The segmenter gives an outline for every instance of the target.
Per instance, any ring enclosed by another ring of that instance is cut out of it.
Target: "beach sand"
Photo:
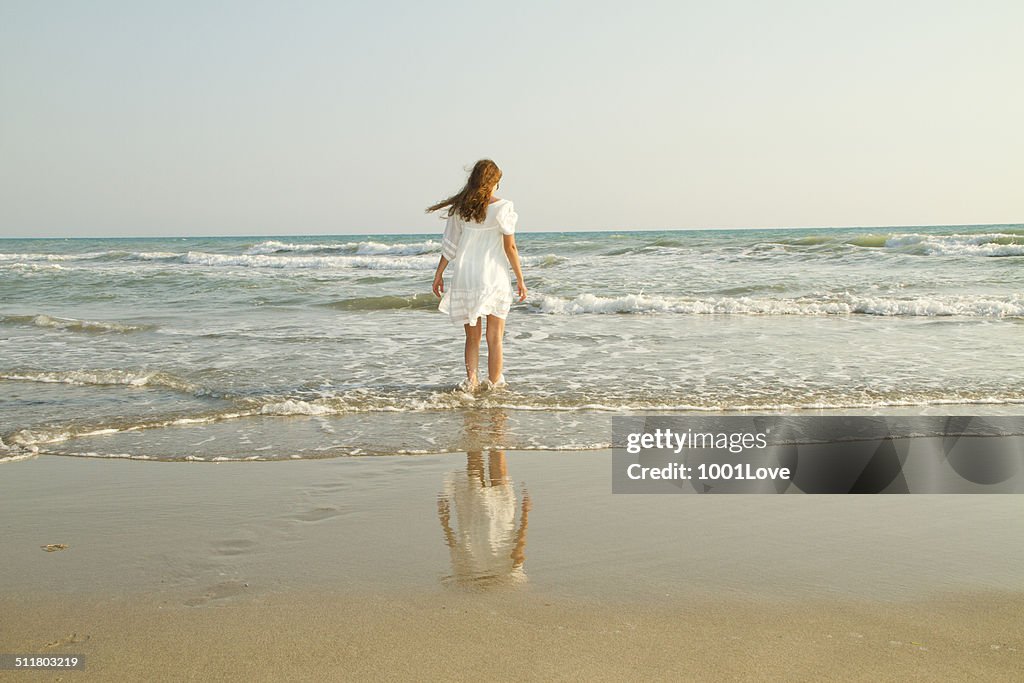
[[[0,551],[5,562],[0,599],[0,653],[76,653],[87,657],[82,671],[0,672],[3,680],[312,680],[460,678],[574,680],[1020,680],[1024,667],[1024,518],[1021,499],[1014,495],[740,496],[612,495],[610,452],[513,452],[242,463],[171,463],[47,456],[0,466]],[[479,550],[481,539],[516,559],[503,568]],[[498,473],[511,479],[476,499],[465,481],[498,484]],[[46,553],[46,544],[64,544],[68,548]]]

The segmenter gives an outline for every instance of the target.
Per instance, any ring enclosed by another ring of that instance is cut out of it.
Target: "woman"
[[[497,165],[489,159],[482,159],[475,164],[465,185],[460,192],[428,208],[427,213],[447,207],[447,222],[442,242],[442,254],[434,276],[433,292],[441,299],[438,310],[448,314],[453,323],[464,325],[465,335],[466,389],[473,390],[478,386],[477,373],[482,326],[481,318],[486,317],[486,332],[488,352],[488,387],[504,387],[502,345],[504,326],[513,298],[509,274],[510,265],[516,276],[518,301],[525,301],[527,293],[514,236],[517,215],[511,201],[494,196],[502,175]],[[454,271],[446,290],[442,275],[451,262]]]

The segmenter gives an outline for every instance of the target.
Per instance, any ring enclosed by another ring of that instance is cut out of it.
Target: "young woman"
[[[502,345],[505,320],[513,300],[509,271],[510,264],[516,276],[518,301],[525,301],[527,293],[514,236],[517,215],[510,200],[494,196],[502,175],[497,165],[489,159],[482,159],[475,164],[463,189],[456,194],[428,208],[427,213],[447,207],[447,222],[442,241],[442,253],[433,280],[433,293],[441,299],[438,310],[448,314],[453,323],[463,325],[466,336],[465,348],[466,388],[473,391],[478,385],[477,372],[482,329],[481,318],[486,317],[486,333],[488,352],[488,387],[504,387]],[[454,270],[446,290],[443,273],[450,263]]]

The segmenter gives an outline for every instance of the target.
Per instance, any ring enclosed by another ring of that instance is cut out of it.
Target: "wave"
[[[143,260],[174,262],[186,265],[215,268],[220,267],[239,267],[255,269],[356,269],[386,271],[400,271],[404,270],[427,271],[435,269],[437,265],[437,258],[429,253],[410,256],[342,256],[250,255],[246,254],[238,255],[197,252],[189,252],[185,254],[163,255]],[[539,268],[547,268],[567,263],[567,258],[551,254],[537,256],[520,256],[524,265]],[[38,272],[67,270],[64,266],[23,263],[0,263],[0,269]]]
[[[868,234],[843,241],[844,243],[854,246],[869,248],[885,248],[887,241],[892,237],[887,234]]]
[[[63,262],[115,263],[134,262],[159,262],[210,267],[329,269],[340,268],[379,270],[430,270],[436,267],[440,244],[432,240],[413,243],[391,244],[369,241],[333,245],[325,244],[291,244],[271,241],[258,244],[239,254],[193,251],[183,252],[143,252],[109,251],[74,254],[12,253],[0,254],[0,268],[24,270],[64,270]],[[567,262],[567,257],[550,254],[523,257],[524,263],[542,268],[558,265]]]
[[[155,325],[143,325],[131,324],[109,321],[99,321],[57,317],[43,314],[35,315],[22,315],[0,316],[0,324],[17,325],[29,325],[37,327],[59,329],[76,332],[97,333],[120,333],[124,334],[149,331],[156,329]]]
[[[121,252],[103,251],[105,252],[89,252],[77,254],[21,253],[0,253],[0,262],[36,262],[71,261],[90,260],[102,258],[108,258],[112,255],[117,254],[122,254],[125,252]]]
[[[59,263],[71,262],[153,261],[180,260],[184,254],[176,252],[132,252],[120,250],[108,250],[106,251],[65,254],[43,253],[0,253],[0,266],[11,268],[20,265],[27,265],[33,263],[58,263],[52,268],[60,268]]]
[[[1001,233],[940,235],[919,234],[913,233],[891,236],[885,242],[885,248],[898,250],[919,255],[958,256],[963,255],[993,257],[1020,256],[1024,255],[1024,236],[1020,235]]]
[[[253,416],[259,414],[252,411],[237,411],[228,410],[194,415],[145,419],[134,422],[128,421],[85,424],[55,425],[22,429],[3,435],[0,439],[0,455],[6,454],[13,455],[40,452],[40,447],[79,438],[109,435],[168,427],[204,424]]]
[[[127,254],[123,257],[128,260],[151,261],[169,261],[180,260],[184,255],[176,252],[134,252]]]
[[[0,380],[69,384],[83,386],[107,386],[160,387],[197,395],[209,393],[187,380],[162,371],[107,369],[84,370],[83,369],[58,371],[14,370],[0,371]]]
[[[559,315],[598,314],[702,314],[805,315],[809,316],[858,314],[882,316],[958,316],[1004,318],[1009,317],[1024,317],[1024,295],[1014,295],[1002,298],[990,297],[947,296],[913,298],[867,297],[845,293],[814,298],[808,297],[785,299],[750,297],[689,299],[637,294],[609,297],[584,294],[571,299],[547,295],[539,295],[529,304],[531,309],[541,313]]]
[[[235,255],[198,252],[188,252],[182,260],[185,264],[216,267],[235,266],[258,268],[306,268],[319,269],[346,268],[388,270],[434,270],[437,265],[437,259],[433,254],[420,253],[405,255],[364,256],[358,255],[259,255],[249,254]],[[524,258],[525,264],[546,267],[562,263],[567,259],[547,253],[547,255]]]
[[[785,240],[781,242],[784,244],[788,244],[804,246],[811,246],[832,243],[836,241],[833,237],[813,235],[811,236],[803,237],[790,240]]]
[[[232,412],[232,416],[334,416],[371,413],[412,413],[459,410],[503,409],[535,413],[552,412],[556,413],[581,412],[616,413],[638,411],[744,412],[765,410],[869,408],[951,404],[1014,405],[1024,403],[1024,392],[1012,390],[998,392],[963,390],[942,391],[868,392],[858,390],[833,395],[815,394],[796,389],[781,391],[775,396],[741,393],[731,396],[688,397],[686,401],[666,401],[663,396],[564,395],[507,391],[471,395],[456,386],[436,386],[416,395],[379,388],[365,387],[316,396],[306,394],[274,395],[239,398]]]
[[[121,250],[107,250],[103,251],[64,254],[46,253],[0,253],[0,262],[53,262],[76,261],[114,260],[158,260],[178,258],[183,254],[175,252],[133,252]]]
[[[428,241],[414,244],[389,245],[375,242],[362,242],[349,245],[288,245],[280,243],[265,243],[254,247],[243,254],[210,253],[197,251],[179,252],[139,252],[117,251],[89,252],[76,254],[8,253],[0,254],[0,265],[7,268],[24,267],[39,263],[58,263],[50,268],[59,268],[59,262],[177,262],[186,264],[211,266],[228,265],[267,267],[333,267],[342,266],[374,268],[405,267],[417,261],[408,259],[375,259],[370,257],[405,256],[421,256],[440,251],[440,244]],[[302,255],[303,252],[325,252],[319,255]],[[281,248],[275,248],[274,244],[280,244]]]
[[[531,425],[521,434],[512,429],[504,435],[502,448],[522,450],[575,450],[610,447],[609,443],[580,443],[578,433],[546,430],[544,420],[555,420],[551,425],[567,423],[552,414],[586,414],[599,426],[616,414],[643,414],[651,411],[683,413],[718,414],[781,412],[790,413],[795,410],[857,410],[951,405],[1018,406],[1024,403],[1024,394],[1017,392],[989,395],[966,392],[933,392],[914,394],[880,394],[869,397],[857,392],[828,399],[800,394],[760,400],[738,396],[729,401],[714,400],[692,403],[673,403],[653,398],[646,400],[628,399],[560,405],[552,401],[537,402],[535,397],[503,393],[481,400],[454,390],[437,391],[429,400],[379,396],[350,396],[351,404],[340,396],[308,400],[297,397],[266,397],[247,406],[189,415],[171,415],[146,419],[119,418],[88,424],[50,425],[19,430],[0,436],[0,462],[23,459],[46,453],[90,457],[128,458],[156,460],[249,460],[336,457],[346,455],[384,455],[457,452],[466,448],[458,433],[449,440],[426,439],[429,449],[388,446],[378,449],[369,444],[341,446],[332,444],[310,450],[304,455],[287,454],[241,455],[251,453],[253,448],[239,445],[239,456],[189,456],[164,457],[157,454],[130,454],[115,452],[73,451],[75,440],[156,429],[195,426],[243,419],[304,417],[323,418],[358,412],[404,412],[492,408],[527,411],[533,416],[523,424]],[[414,419],[406,425],[413,433],[422,421]],[[579,415],[571,417],[574,425]],[[271,450],[271,446],[254,450]]]
[[[66,267],[56,263],[33,263],[11,262],[0,263],[0,268],[8,270],[16,270],[25,272],[60,271],[66,270]]]
[[[388,244],[372,241],[365,241],[328,244],[288,243],[271,240],[254,245],[245,251],[246,255],[266,255],[285,254],[295,252],[314,252],[327,253],[336,252],[359,255],[417,255],[429,253],[439,253],[441,248],[440,243],[433,240],[411,243]]]
[[[116,252],[105,251],[103,252],[91,252],[67,254],[35,253],[0,253],[0,262],[19,261],[19,262],[52,261],[67,261],[88,260],[106,257]]]
[[[205,424],[250,417],[326,416],[373,412],[412,412],[428,410],[448,410],[484,404],[470,395],[454,389],[446,388],[421,398],[358,389],[334,396],[303,398],[288,395],[238,398],[232,407],[196,414],[143,418],[124,418],[105,422],[50,425],[20,429],[0,435],[0,451],[17,452],[39,452],[39,447],[84,437],[99,436],[169,427]],[[64,373],[16,373],[0,374],[0,379],[16,379],[33,381],[99,385],[112,384],[143,386],[154,384],[166,385],[156,377],[122,371],[72,371]],[[184,382],[180,388],[187,391],[192,386]]]
[[[937,234],[909,232],[873,232],[854,236],[814,235],[774,241],[769,244],[800,247],[849,246],[870,249],[890,250],[913,255],[932,256],[967,256],[1000,257],[1024,255],[1024,235],[1023,231],[1004,230],[998,232]]]
[[[244,254],[240,255],[217,254],[189,251],[182,259],[183,263],[204,266],[235,266],[261,268],[312,268],[316,269],[339,268],[354,268],[392,270],[430,270],[436,267],[436,259],[424,254],[413,256],[338,256],[305,256],[263,255]]]
[[[553,267],[568,262],[568,258],[552,254],[546,254],[544,255],[534,256],[523,259],[525,263],[534,267],[543,268]]]
[[[437,310],[439,299],[432,294],[413,294],[411,295],[391,295],[364,297],[357,297],[324,304],[324,306],[340,310],[362,311],[383,310],[400,310],[404,309],[423,310]]]
[[[686,241],[676,238],[661,236],[649,242],[649,246],[659,247],[680,248],[684,248],[690,246]]]
[[[381,256],[362,256],[354,253],[350,255],[300,256],[284,254],[225,254],[190,251],[185,253],[165,252],[135,252],[113,251],[76,254],[46,254],[24,253],[0,254],[0,264],[9,267],[39,262],[120,261],[140,261],[145,262],[162,261],[204,266],[222,266],[318,268],[345,267],[381,269],[433,268],[437,263],[432,259],[415,259],[408,256],[426,256],[424,251],[410,250],[408,254],[396,251],[381,250]]]

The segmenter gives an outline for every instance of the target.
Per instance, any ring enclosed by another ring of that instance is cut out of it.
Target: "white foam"
[[[261,268],[304,268],[308,269],[355,268],[389,270],[432,270],[436,265],[435,259],[425,255],[415,256],[316,256],[254,255],[250,254],[234,255],[216,254],[190,251],[183,257],[183,262],[188,264],[214,267],[235,266]]]
[[[333,248],[334,245],[318,244],[300,244],[286,243],[273,240],[268,240],[252,246],[244,252],[249,255],[264,255],[282,252],[294,251],[298,252],[305,251],[315,251]]]
[[[17,462],[36,458],[40,455],[38,452],[28,451],[10,454],[0,451],[0,464]]]
[[[999,233],[938,235],[915,233],[892,235],[885,242],[885,248],[905,250],[926,255],[981,256],[991,257],[1018,256],[1024,255],[1024,239],[1019,235]]]
[[[166,373],[157,371],[124,370],[118,369],[100,369],[96,370],[34,371],[11,371],[0,374],[0,379],[46,383],[56,383],[89,386],[121,385],[138,387],[149,386],[159,386],[187,392],[197,392],[197,387],[189,382]]]
[[[862,314],[884,316],[956,316],[1004,318],[1024,316],[1024,294],[1004,297],[967,296],[945,296],[912,298],[866,297],[845,292],[840,294],[822,294],[817,296],[786,299],[759,297],[726,297],[688,298],[633,294],[616,297],[602,297],[591,294],[583,294],[571,299],[541,294],[534,297],[532,304],[540,313],[562,315],[628,313],[633,314],[739,314],[762,315],[805,315],[809,316]]]
[[[34,253],[0,253],[0,262],[7,262],[11,261],[24,262],[29,262],[42,261],[46,262],[57,261],[71,261],[88,260],[107,257],[121,252],[103,251],[105,252],[89,252],[77,254],[56,254]]]
[[[123,425],[72,427],[57,427],[46,429],[22,429],[7,436],[11,447],[37,449],[39,444],[52,444],[83,437],[115,434],[167,427],[210,423],[235,419],[257,415],[257,411],[232,411],[181,418],[165,419],[158,419]]]
[[[387,244],[371,241],[359,242],[356,247],[355,253],[362,255],[395,254],[402,255],[409,255],[433,253],[442,251],[440,243],[432,240],[427,241],[407,244]]]
[[[321,403],[315,401],[311,402],[293,399],[288,399],[283,401],[279,401],[262,405],[259,412],[263,415],[275,415],[279,416],[300,415],[318,416],[336,414],[342,411],[335,407]]]
[[[153,328],[149,325],[135,325],[110,321],[99,321],[57,317],[44,314],[39,314],[34,316],[0,316],[0,321],[11,323],[27,323],[38,327],[90,332],[113,332],[126,333],[144,331]]]
[[[103,259],[111,259],[162,260],[180,258],[183,254],[175,252],[129,252],[118,250],[101,251],[63,254],[45,253],[0,253],[0,263],[7,262],[17,262],[21,263],[36,262],[64,262],[87,261]]]
[[[380,270],[430,270],[436,268],[439,243],[429,240],[424,242],[392,245],[376,242],[360,242],[347,245],[293,245],[275,242],[266,242],[252,247],[242,254],[229,254],[195,251],[183,253],[165,252],[137,252],[122,255],[124,259],[113,263],[124,266],[124,261],[171,261],[193,266],[216,267],[238,267],[262,269],[357,269]],[[537,267],[548,267],[564,263],[566,258],[552,254],[524,257],[524,263]],[[14,256],[31,256],[43,259],[50,257],[55,260],[79,260],[73,256],[35,254]],[[2,264],[8,268],[31,268],[33,264],[21,263]],[[324,250],[343,251],[347,253],[311,254],[307,252]],[[96,258],[103,254],[93,254],[80,257]]]
[[[183,254],[175,252],[133,252],[129,258],[146,261],[150,261],[173,260],[182,258]]]
[[[288,243],[272,240],[254,245],[245,251],[246,255],[270,255],[289,252],[336,251],[360,255],[416,255],[436,252],[440,252],[440,243],[432,240],[410,243],[389,244],[372,241],[309,244],[305,243]]]
[[[0,263],[0,267],[10,270],[16,270],[26,272],[47,272],[67,270],[67,268],[57,263],[32,263],[12,262]]]

